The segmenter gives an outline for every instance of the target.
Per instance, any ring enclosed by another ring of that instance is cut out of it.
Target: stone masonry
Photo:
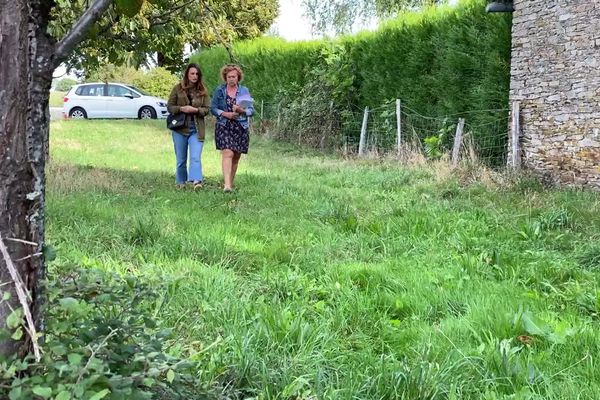
[[[585,187],[600,190],[600,0],[514,0],[510,97],[511,102],[520,101],[521,117],[521,157],[523,165],[563,185]]]

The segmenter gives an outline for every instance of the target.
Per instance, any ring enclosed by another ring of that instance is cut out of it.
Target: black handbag
[[[185,127],[186,118],[186,114],[182,112],[181,112],[173,114],[171,112],[167,117],[166,123],[168,129],[175,130]]]

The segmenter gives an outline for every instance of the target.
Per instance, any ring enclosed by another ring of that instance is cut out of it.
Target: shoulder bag
[[[185,127],[186,115],[185,113],[181,112],[174,114],[170,113],[167,117],[166,124],[168,129],[175,130]]]

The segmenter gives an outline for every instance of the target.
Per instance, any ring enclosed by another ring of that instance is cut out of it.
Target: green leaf
[[[7,328],[12,329],[14,329],[20,326],[22,319],[22,313],[20,307],[19,309],[13,310],[9,316],[7,317],[6,324]]]
[[[54,400],[70,400],[71,398],[71,396],[69,392],[67,391],[61,391],[55,398]]]
[[[75,353],[70,353],[68,356],[69,363],[73,365],[78,365],[80,364],[82,359],[82,355]]]
[[[167,381],[170,383],[172,383],[175,377],[175,372],[171,369],[169,369],[167,373]]]
[[[143,4],[145,0],[116,0],[116,8],[118,12],[128,17],[132,17],[136,15],[140,11]]]
[[[99,392],[98,392],[92,396],[89,400],[99,400],[103,398],[110,393],[110,391],[109,389],[105,389]]]
[[[32,390],[34,394],[41,397],[45,399],[50,398],[52,394],[52,388],[48,387],[39,386],[35,386]]]
[[[42,251],[43,254],[46,262],[51,262],[55,260],[57,256],[57,254],[56,250],[53,246],[49,245],[44,245]]]
[[[521,316],[521,320],[523,327],[529,334],[533,335],[544,336],[547,331],[548,325],[542,320],[536,317],[528,311],[525,311]]]
[[[11,293],[9,291],[5,291],[2,296],[2,300],[5,301],[9,300],[11,297]]]
[[[75,312],[81,309],[81,306],[79,302],[75,299],[71,297],[67,297],[59,300],[60,305],[66,310],[71,312]]]
[[[13,388],[9,393],[9,398],[10,400],[14,400],[21,399],[22,389],[19,385],[18,387]]]
[[[22,338],[23,334],[23,331],[19,326],[15,331],[11,337],[12,339],[16,340],[20,340]]]

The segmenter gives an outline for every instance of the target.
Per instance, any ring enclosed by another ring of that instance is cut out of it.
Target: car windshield
[[[153,95],[143,90],[131,85],[125,85],[128,87],[142,94],[142,95],[149,96],[153,96]]]

